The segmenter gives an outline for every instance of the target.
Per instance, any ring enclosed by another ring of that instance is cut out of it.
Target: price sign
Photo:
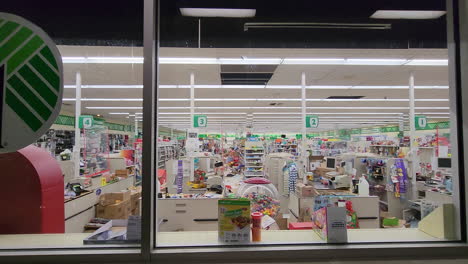
[[[319,125],[319,117],[316,115],[307,115],[306,118],[306,127],[309,128],[317,128]]]

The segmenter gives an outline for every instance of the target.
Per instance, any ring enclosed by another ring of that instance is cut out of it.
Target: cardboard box
[[[118,177],[124,178],[128,178],[128,172],[125,168],[124,170],[115,170],[115,175]]]
[[[104,206],[100,204],[99,203],[96,207],[96,215],[98,218],[113,219],[127,219],[131,212],[130,204],[130,200],[128,199],[123,201],[122,201],[112,204]]]
[[[104,206],[106,206],[114,204],[118,202],[119,201],[130,201],[131,197],[131,192],[129,191],[123,191],[125,192],[108,193],[102,194],[99,198],[99,205]]]
[[[314,187],[309,185],[306,185],[302,183],[297,183],[296,186],[296,193],[298,197],[313,197],[317,195],[319,195],[318,194]]]
[[[330,172],[335,171],[335,169],[325,168],[316,168],[314,172],[315,175],[321,177],[325,177],[326,175],[326,173]]]
[[[283,214],[281,213],[280,213],[276,216],[275,220],[280,230],[287,230],[288,228],[288,218],[284,218]]]

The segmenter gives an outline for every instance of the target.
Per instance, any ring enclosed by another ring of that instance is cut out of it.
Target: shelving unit
[[[158,168],[164,168],[165,166],[165,162],[168,160],[174,159],[178,159],[180,153],[178,144],[176,143],[168,142],[170,143],[160,143],[158,149],[157,148],[158,154]]]
[[[245,167],[244,176],[249,177],[264,177],[264,166],[265,150],[263,146],[262,142],[254,141],[247,141],[245,147],[245,152],[244,156],[245,160]]]

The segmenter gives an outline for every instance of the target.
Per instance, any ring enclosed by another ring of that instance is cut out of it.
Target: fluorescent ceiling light
[[[444,59],[437,60],[425,59],[414,59],[412,60],[411,60],[407,63],[404,65],[421,66],[447,66],[448,64],[448,60]]]
[[[326,115],[382,115],[382,113],[378,113],[372,112],[368,113],[364,112],[342,112],[332,113],[328,112],[326,113],[320,113],[314,112],[312,113],[308,113],[306,114]],[[252,114],[255,115],[301,115],[301,113],[299,112],[256,112]],[[385,115],[400,115],[403,113],[387,113],[386,111]]]
[[[338,64],[338,65],[347,63],[345,62],[347,61],[343,58],[285,58],[282,62],[282,64],[292,64],[309,65],[307,64],[313,65],[330,64],[334,65]]]
[[[140,110],[144,108],[140,107],[85,107],[88,109],[108,109],[113,110],[111,109],[120,110],[118,109],[122,110],[126,109],[130,110],[135,109],[136,111],[136,109]]]
[[[113,115],[129,115],[128,111],[127,113],[125,112],[111,112],[108,114]]]
[[[301,107],[265,107],[232,107],[220,106],[218,107],[194,107],[197,109],[301,109]]]
[[[424,10],[377,10],[375,13],[370,16],[370,18],[379,19],[436,19],[446,14],[446,11],[440,11],[432,10],[434,11]]]
[[[158,62],[161,64],[214,64],[212,65],[233,64],[248,65],[253,64],[276,65],[284,64],[285,65],[343,65],[401,65],[424,66],[444,66],[448,65],[448,60],[444,59],[408,59],[364,58],[254,58],[250,57],[232,58],[200,57],[159,57]],[[63,63],[84,64],[88,63],[93,64],[103,63],[108,64],[143,64],[143,57],[62,57]]]
[[[200,17],[225,17],[236,18],[255,17],[256,9],[236,9],[214,8],[180,8],[180,11],[183,16]]]
[[[349,65],[402,65],[408,62],[408,60],[406,59],[374,59],[368,58],[370,59],[365,58],[367,59],[346,59],[346,64]]]
[[[159,61],[160,64],[219,64],[219,62],[217,58],[207,58],[187,57],[160,57],[158,61]]]
[[[188,98],[160,98],[159,101],[190,101],[190,99]]]
[[[81,98],[81,101],[99,101],[118,102],[125,101],[128,102],[141,102],[144,100],[141,98]],[[76,98],[64,98],[63,101],[76,101]]]
[[[242,58],[219,58],[219,64],[232,64],[241,65],[243,64],[250,65],[254,64],[259,65],[259,64],[266,65],[276,65],[281,64],[282,60],[281,58],[249,58],[246,57]]]
[[[144,57],[62,57],[62,61],[64,64],[91,63],[97,63],[95,64],[103,63],[108,64],[106,63],[121,64],[119,63],[126,64],[142,64],[144,59],[142,58]]]
[[[81,85],[81,88],[84,89],[142,89],[143,87],[143,85]],[[76,87],[76,85],[64,85],[64,88],[69,89],[75,89]]]

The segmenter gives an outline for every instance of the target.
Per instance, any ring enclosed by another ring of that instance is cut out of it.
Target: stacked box
[[[128,190],[124,192],[102,194],[99,198],[99,202],[96,208],[96,217],[100,218],[111,219],[127,219],[131,212],[131,194]]]
[[[131,203],[131,215],[140,215],[140,211],[141,193],[141,186],[131,190],[131,199],[130,197]]]

